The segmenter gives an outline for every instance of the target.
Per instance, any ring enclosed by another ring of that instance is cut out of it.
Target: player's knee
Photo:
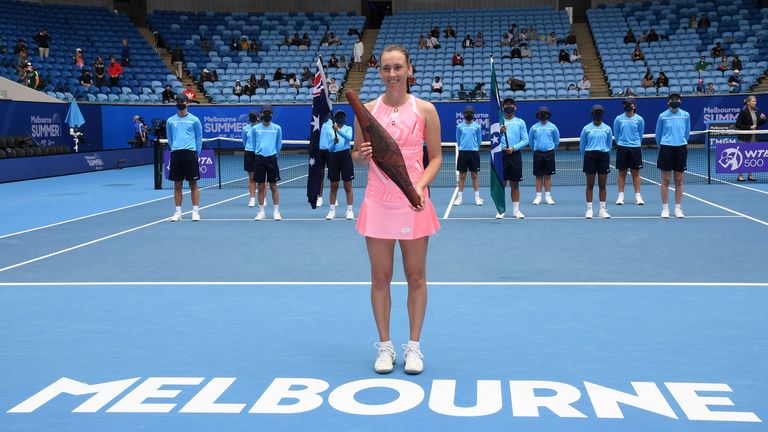
[[[372,277],[372,290],[377,291],[388,291],[390,287],[392,278],[391,272],[373,272]]]

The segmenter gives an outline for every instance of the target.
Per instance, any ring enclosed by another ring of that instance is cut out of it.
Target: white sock
[[[480,196],[480,195],[479,191],[475,191],[474,194],[475,192],[475,198],[479,198]]]
[[[592,210],[593,206],[593,203],[591,202],[587,202],[586,205],[587,205],[587,209],[588,211]]]
[[[335,211],[337,206],[336,204],[331,204],[330,206],[330,210],[333,211]]]
[[[182,211],[182,207],[180,206],[176,206],[175,208],[175,212],[177,213],[181,213]]]
[[[617,200],[623,200],[624,198],[624,194],[623,192],[619,192],[618,195]]]
[[[462,198],[463,192],[464,191],[459,191],[458,194],[458,198]]]
[[[348,206],[347,204],[347,209],[348,211],[352,211],[353,209],[353,205],[349,204]]]
[[[274,212],[279,212],[279,205],[274,205]]]
[[[420,348],[420,342],[418,341],[409,340],[408,343],[408,347],[411,348],[412,348],[418,351]]]
[[[641,194],[639,193],[635,193],[635,199],[636,201],[640,199],[641,199]]]
[[[545,191],[545,195],[547,198],[551,198],[551,192],[547,191],[546,193]]]
[[[536,198],[539,199],[541,199],[542,194],[540,193],[542,192],[537,192],[536,194]]]
[[[663,211],[669,211],[669,207],[668,204],[664,203],[663,202],[662,207]]]
[[[519,209],[519,202],[515,202],[511,203],[513,204],[513,211],[518,211]]]
[[[681,209],[681,204],[675,204],[675,211],[680,211]]]
[[[193,211],[196,212],[199,210],[198,206],[193,206]]]
[[[600,210],[603,211],[606,209],[606,202],[600,202]]]
[[[259,207],[259,212],[264,212],[265,210],[265,206],[264,204],[260,204]]]
[[[394,346],[391,340],[386,341],[380,342],[380,349],[390,349],[394,350]]]

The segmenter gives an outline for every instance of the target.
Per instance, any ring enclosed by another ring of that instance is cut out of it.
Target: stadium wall
[[[166,119],[175,113],[173,105],[105,105],[81,103],[80,108],[86,121],[82,129],[88,144],[81,144],[81,151],[96,151],[129,148],[128,141],[134,138],[132,116],[138,113],[150,126],[152,119]],[[0,101],[0,135],[31,135],[39,145],[73,145],[65,121],[69,104]],[[558,126],[562,137],[578,137],[583,126],[591,121],[590,112],[592,104],[603,104],[610,120],[622,112],[622,98],[600,99],[519,101],[517,114],[530,126],[535,120],[535,111],[542,105],[548,106],[553,114],[551,121]],[[693,130],[704,130],[706,121],[733,123],[743,105],[744,95],[719,95],[715,96],[684,97],[682,108],[691,114]],[[190,110],[203,122],[204,137],[213,138],[221,136],[239,138],[249,110],[259,108],[251,105],[193,105]],[[284,140],[308,140],[312,108],[308,105],[274,105],[274,122],[282,125]],[[455,142],[455,125],[463,119],[463,109],[467,102],[434,103],[441,120],[443,142]],[[666,98],[637,98],[638,111],[646,121],[646,133],[653,133],[658,114],[667,108]],[[488,101],[468,103],[474,106],[477,120],[483,128],[486,136],[491,120]],[[333,108],[347,111],[349,120],[354,117],[347,104],[338,104]],[[768,95],[757,95],[759,100]]]
[[[311,2],[304,0],[283,0],[276,2],[257,0],[218,0],[214,2],[206,0],[147,0],[147,9],[150,13],[156,10],[171,10],[201,12],[209,11],[222,12],[341,12],[353,11],[357,14],[361,14],[361,2],[357,0],[328,0]]]

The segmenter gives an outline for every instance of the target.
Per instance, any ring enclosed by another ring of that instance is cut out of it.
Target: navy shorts
[[[520,151],[515,151],[509,155],[504,151],[502,160],[503,164],[503,169],[504,181],[519,182],[523,180],[522,167],[522,156]]]
[[[322,174],[320,175],[324,175],[325,171],[325,169],[328,165],[328,163],[330,152],[326,150],[319,149],[317,155],[315,162],[316,165],[319,165]]]
[[[345,182],[354,180],[354,167],[351,154],[348,150],[343,151],[329,153],[328,166],[328,178],[330,182],[339,182],[341,178]]]
[[[268,156],[267,157],[256,154],[255,156],[254,171],[254,181],[257,183],[262,183],[266,182],[273,183],[280,181],[280,174],[276,155]]]
[[[660,145],[657,162],[657,167],[663,171],[672,171],[683,172],[687,170],[687,155],[688,153],[686,145],[678,146]]]
[[[462,172],[476,172],[480,171],[480,157],[478,151],[464,151],[460,150],[457,161],[457,171]]]
[[[639,170],[643,168],[642,152],[640,147],[617,146],[616,167],[617,170],[624,171],[628,169]]]
[[[583,173],[590,175],[599,174],[604,175],[610,172],[610,152],[594,151],[586,151],[584,155],[583,164]]]
[[[244,160],[243,158],[244,163],[243,165],[244,167],[244,171],[251,172],[255,171],[254,170],[255,158],[255,152],[246,150],[244,154]]]
[[[544,151],[540,151],[536,150],[533,155],[533,173],[536,177],[556,174],[555,152],[554,150]]]
[[[199,179],[200,175],[198,155],[196,151],[192,150],[177,150],[171,152],[171,156],[168,179],[172,181],[181,181],[185,180],[190,181],[195,181]]]

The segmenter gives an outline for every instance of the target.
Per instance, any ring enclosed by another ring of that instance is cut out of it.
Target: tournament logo
[[[236,117],[232,116],[203,116],[202,124],[204,136],[207,138],[223,137],[234,138],[240,138],[242,134],[242,130],[245,125],[249,123],[247,112]]]
[[[724,168],[734,171],[740,167],[743,163],[743,156],[738,147],[734,148],[728,148],[721,152],[720,158],[717,162]]]
[[[56,144],[56,139],[62,137],[63,129],[61,116],[57,113],[54,113],[51,117],[34,115],[30,116],[30,133],[37,143],[43,145],[52,145]]]

